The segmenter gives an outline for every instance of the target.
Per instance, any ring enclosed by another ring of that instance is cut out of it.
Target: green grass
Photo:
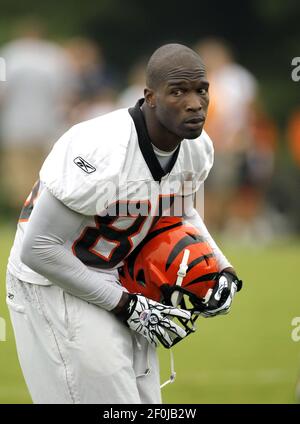
[[[299,276],[300,243],[296,241],[275,242],[272,246],[254,248],[239,246],[221,246],[244,280],[244,289],[237,295],[230,315],[211,319],[199,318],[197,322],[198,331],[173,349],[177,375],[176,382],[163,388],[163,401],[167,403],[295,403],[294,391],[300,365],[300,343],[291,340],[292,322],[293,317],[300,316],[300,291]],[[9,321],[7,309],[5,305],[5,271],[7,258],[13,237],[13,230],[6,226],[1,226],[0,233],[0,314],[7,321],[7,342],[0,342],[0,403],[31,403],[18,362],[13,334]],[[170,364],[169,351],[160,347],[162,381],[168,378]]]
[[[1,226],[0,229],[0,316],[4,318],[6,322],[6,341],[0,341],[0,403],[31,403],[31,399],[27,390],[18,361],[13,333],[9,318],[9,316],[5,301],[5,279],[7,259],[13,241],[14,233],[14,228],[5,226]]]
[[[298,275],[298,267],[300,256],[300,244],[294,241],[274,244],[265,248],[224,247],[224,250],[244,280],[244,289],[237,295],[230,315],[211,319],[199,319],[197,333],[184,341],[174,350],[177,375],[177,382],[164,388],[164,402],[177,403],[181,402],[204,403],[295,403],[295,386],[300,366],[300,342],[291,341],[292,318],[300,315],[300,287]],[[162,369],[168,369],[169,358],[162,352]]]

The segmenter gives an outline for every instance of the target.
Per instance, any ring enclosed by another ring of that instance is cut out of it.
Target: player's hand
[[[204,304],[204,310],[200,312],[202,316],[207,317],[213,317],[217,315],[226,314],[229,312],[234,296],[237,291],[241,290],[242,286],[242,281],[238,279],[236,275],[228,271],[224,270],[219,273],[216,285],[213,289],[209,298]]]
[[[176,317],[188,320],[191,318],[190,312],[185,310],[176,308],[171,306],[167,306],[147,298],[141,295],[133,294],[129,294],[128,299],[122,311],[119,315],[128,326],[132,330],[142,335],[147,339],[149,343],[156,347],[160,343],[165,347],[169,348],[179,341],[186,337],[187,333],[182,327],[171,320]]]

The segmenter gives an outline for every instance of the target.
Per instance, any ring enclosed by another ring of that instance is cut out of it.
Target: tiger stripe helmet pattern
[[[210,294],[215,285],[218,272],[217,262],[211,247],[194,226],[183,222],[181,217],[161,217],[139,246],[125,259],[124,266],[119,269],[120,283],[131,293],[139,293],[151,299],[175,306],[179,305],[187,310],[183,294],[187,295],[192,306],[191,310],[196,313],[203,311],[203,303]],[[183,258],[187,249],[189,251],[186,267],[183,266]],[[174,292],[180,293],[177,297],[177,305],[174,304]],[[183,274],[179,272],[183,268],[187,269]],[[181,274],[180,284],[178,285],[178,278]]]

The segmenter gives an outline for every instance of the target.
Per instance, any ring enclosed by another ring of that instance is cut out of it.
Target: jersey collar
[[[162,168],[154,152],[149,135],[147,130],[145,121],[144,116],[140,108],[144,101],[144,99],[140,99],[134,107],[128,109],[129,113],[133,119],[134,123],[137,133],[139,146],[145,161],[151,173],[154,180],[160,182],[162,178],[166,175],[170,173],[177,159],[180,149],[180,144],[174,153],[172,158],[166,170],[166,171]]]

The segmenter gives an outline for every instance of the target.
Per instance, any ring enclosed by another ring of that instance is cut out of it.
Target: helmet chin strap
[[[184,252],[183,258],[178,270],[177,275],[177,279],[175,285],[181,287],[183,279],[186,275],[186,272],[188,268],[188,261],[190,253],[190,249],[185,249]],[[160,387],[161,389],[167,385],[167,384],[171,384],[175,382],[176,377],[176,373],[174,363],[174,357],[173,352],[171,347],[170,350],[170,364],[171,372],[169,380],[165,381]],[[174,291],[171,296],[171,302],[174,307],[177,307],[181,301],[183,294],[178,291]]]
[[[177,273],[177,279],[175,285],[181,287],[183,279],[186,276],[186,272],[188,268],[188,265],[187,265],[190,253],[190,249],[185,249],[184,252],[181,264],[180,263],[179,269]],[[182,297],[182,293],[178,292],[179,291],[174,291],[171,296],[171,300],[173,307],[177,307],[181,301]]]

